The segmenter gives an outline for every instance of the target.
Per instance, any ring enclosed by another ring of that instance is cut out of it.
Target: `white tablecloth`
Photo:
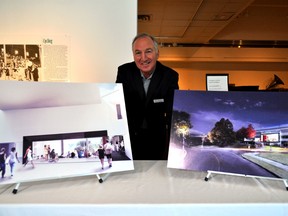
[[[213,215],[230,216],[259,215],[264,216],[269,215],[288,216],[288,193],[283,182],[278,180],[216,174],[212,174],[212,178],[207,181],[203,180],[207,177],[207,172],[197,172],[167,168],[167,161],[134,161],[135,170],[115,173],[103,177],[104,183],[99,183],[97,176],[89,176],[25,183],[21,183],[16,194],[11,193],[16,185],[0,185],[0,215],[39,215],[44,216],[49,215],[74,216],[98,215],[116,215],[120,216],[139,215],[151,216],[156,215],[185,215],[204,216]]]

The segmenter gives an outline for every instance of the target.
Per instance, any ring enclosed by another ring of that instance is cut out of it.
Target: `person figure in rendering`
[[[33,168],[35,168],[33,160],[32,152],[31,147],[30,145],[26,150],[24,157],[25,159],[26,157],[26,163],[25,161],[24,168],[30,161],[31,163]]]
[[[51,153],[50,151],[50,162],[57,162],[57,159],[55,149],[52,149]]]
[[[104,162],[105,154],[104,150],[103,145],[99,145],[99,147],[97,151],[98,151],[98,156],[100,160],[102,168],[103,171],[104,167]]]
[[[7,157],[4,146],[2,149],[1,147],[0,154],[0,163],[1,173],[1,177],[3,178],[5,177],[6,169],[6,161]]]
[[[112,145],[108,140],[104,146],[105,155],[106,155],[108,161],[109,167],[110,169],[112,166],[112,157],[113,147]]]
[[[48,160],[48,149],[47,145],[44,145],[44,157],[47,162]]]
[[[9,160],[6,162],[9,164],[10,168],[11,178],[14,174],[13,173],[16,161],[19,163],[20,163],[20,160],[18,159],[18,155],[16,151],[16,149],[17,148],[13,147],[12,146],[11,151],[8,158]]]
[[[177,72],[170,68],[164,65],[158,61],[159,55],[158,44],[154,37],[145,33],[137,34],[132,43],[132,48],[134,61],[129,63],[124,64],[118,67],[116,83],[122,83],[124,93],[127,115],[133,159],[138,160],[166,160],[168,156],[171,120],[173,105],[174,90],[179,88],[178,84],[179,76]]]
[[[48,155],[48,161],[50,158],[51,148],[49,144],[47,147]]]

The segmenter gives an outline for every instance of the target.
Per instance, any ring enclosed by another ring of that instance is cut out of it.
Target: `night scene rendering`
[[[168,161],[168,167],[173,168],[200,171],[213,171],[265,177],[270,178],[288,178],[288,131],[287,112],[288,108],[287,93],[283,92],[263,92],[259,91],[251,92],[245,92],[201,91],[175,90],[171,129],[170,142]]]

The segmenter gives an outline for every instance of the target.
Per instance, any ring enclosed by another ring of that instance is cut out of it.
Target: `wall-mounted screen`
[[[229,74],[206,74],[206,90],[209,91],[228,91],[229,81]]]
[[[228,91],[229,81],[229,74],[206,74],[206,90],[209,91]]]

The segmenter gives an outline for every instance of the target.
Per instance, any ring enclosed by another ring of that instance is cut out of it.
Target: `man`
[[[158,61],[159,53],[157,42],[153,36],[144,33],[136,36],[132,43],[132,47],[134,62],[124,64],[118,67],[116,83],[122,83],[125,99],[128,122],[133,158],[136,160],[166,160],[168,156],[168,148],[172,110],[173,106],[174,89],[179,89],[178,82],[179,77],[177,72],[162,64]]]

